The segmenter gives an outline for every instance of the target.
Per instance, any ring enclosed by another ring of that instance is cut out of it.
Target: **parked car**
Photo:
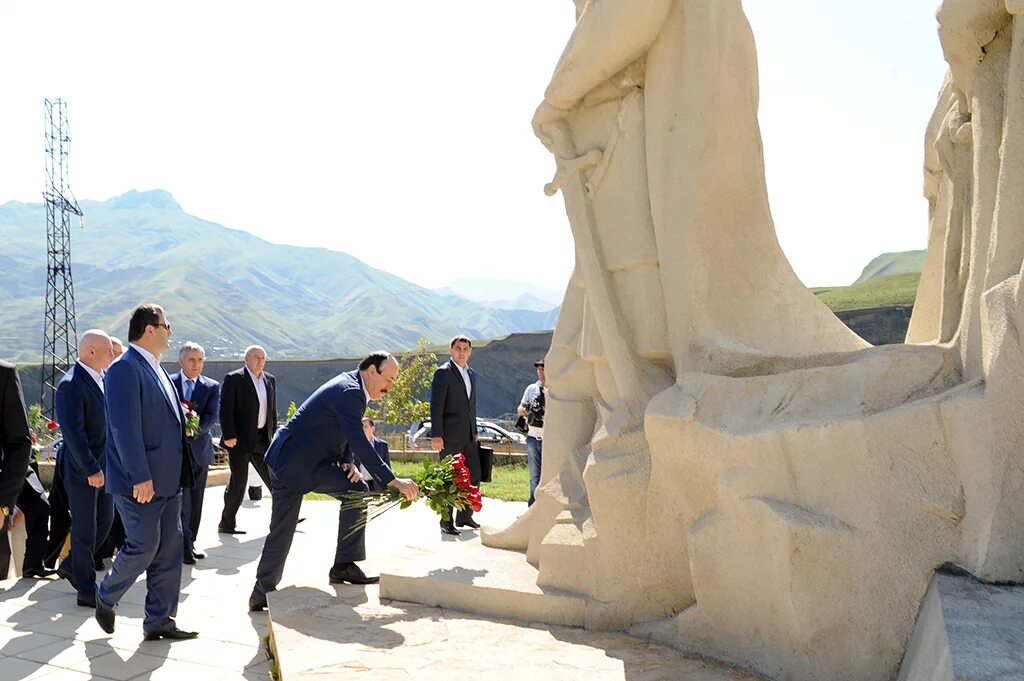
[[[525,435],[507,430],[493,422],[477,419],[477,433],[479,443],[488,446],[503,446],[508,445],[525,447],[526,440]],[[430,419],[411,426],[406,438],[407,449],[430,451]]]

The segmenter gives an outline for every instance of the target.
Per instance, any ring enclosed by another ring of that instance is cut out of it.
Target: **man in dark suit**
[[[223,444],[228,451],[230,478],[224,493],[224,506],[218,529],[220,533],[244,535],[245,531],[236,529],[236,515],[246,490],[250,461],[269,490],[271,482],[264,456],[277,428],[276,385],[275,378],[264,370],[267,357],[264,349],[255,345],[245,349],[245,366],[226,375],[221,390],[220,419]]]
[[[0,578],[6,578],[10,560],[10,548],[7,533],[16,501],[23,486],[31,454],[32,443],[28,419],[18,373],[13,364],[0,361]]]
[[[430,435],[432,447],[444,456],[463,453],[471,476],[471,484],[479,486],[481,471],[477,438],[476,415],[476,383],[475,372],[467,365],[472,351],[471,340],[464,336],[457,336],[450,341],[451,359],[438,367],[433,376],[430,395],[431,421]],[[454,519],[440,520],[442,534],[456,535],[461,534],[455,525],[476,529],[480,526],[473,520],[471,507],[458,512]]]
[[[220,384],[202,375],[205,359],[205,350],[200,344],[188,341],[179,349],[179,364],[182,370],[170,376],[181,401],[189,404],[199,417],[198,432],[188,438],[195,459],[200,468],[193,487],[183,491],[182,503],[183,559],[184,564],[195,564],[196,560],[206,558],[205,554],[195,550],[194,542],[199,529],[209,466],[213,464],[214,456],[211,428],[217,421],[220,403]]]
[[[369,490],[358,470],[361,465],[380,486],[394,486],[410,501],[418,496],[418,487],[412,480],[397,478],[366,437],[361,422],[368,400],[377,400],[391,389],[399,370],[398,361],[386,352],[376,352],[363,359],[357,370],[340,374],[317,389],[277,434],[265,456],[273,479],[271,523],[257,570],[257,580],[248,604],[251,611],[266,608],[267,593],[276,589],[281,579],[297,522],[303,495],[313,490],[341,499],[348,493]],[[369,584],[377,582],[379,578],[366,576],[356,563],[365,559],[365,529],[353,530],[366,511],[349,509],[340,511],[336,555],[328,577],[331,583]]]
[[[78,359],[58,384],[56,392],[56,417],[64,439],[59,459],[62,469],[61,473],[71,513],[71,547],[68,566],[61,565],[61,572],[76,589],[78,606],[96,608],[96,580],[94,555],[98,545],[105,540],[113,520],[113,500],[105,490],[105,450],[107,438],[106,413],[104,398],[103,375],[114,358],[112,342],[104,331],[94,329],[85,332],[80,339]]]
[[[38,475],[38,465],[33,460],[28,467],[23,485],[18,497],[10,525],[13,529],[20,522],[25,521],[26,537],[24,557],[22,565],[22,576],[28,578],[45,578],[57,573],[53,570],[46,569],[43,562],[46,548],[48,529],[49,505],[44,494],[44,489]]]
[[[368,441],[372,444],[379,457],[390,468],[391,464],[389,448],[387,442],[375,436],[375,423],[370,417],[364,417],[362,420],[363,429]],[[365,468],[361,468],[360,473],[363,478],[368,484],[371,491],[383,491],[385,485],[381,484],[377,479],[369,475]]]
[[[135,308],[129,323],[130,350],[109,368],[104,379],[107,410],[106,487],[113,496],[125,529],[125,542],[97,591],[96,620],[106,633],[114,632],[114,607],[144,571],[148,578],[143,624],[144,640],[196,638],[197,633],[179,629],[174,620],[179,598],[182,564],[181,489],[193,485],[196,469],[186,440],[181,405],[170,379],[159,363],[160,355],[168,349],[171,327],[162,308],[148,303]]]

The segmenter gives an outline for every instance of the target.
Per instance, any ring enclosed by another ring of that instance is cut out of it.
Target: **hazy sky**
[[[541,189],[553,172],[553,160],[532,136],[529,121],[573,24],[572,0],[341,2],[35,2],[0,4],[0,200],[39,201],[43,185],[43,98],[66,98],[71,122],[70,181],[78,199],[103,200],[131,189],[167,189],[189,213],[277,242],[337,249],[432,288],[462,277],[527,280],[560,290],[572,267],[572,242],[560,197],[546,198]],[[761,111],[770,198],[782,246],[807,286],[850,283],[869,259],[880,252],[924,248],[927,228],[922,186],[923,133],[945,70],[935,32],[935,0],[862,0],[857,4],[806,0],[745,0],[760,52]]]

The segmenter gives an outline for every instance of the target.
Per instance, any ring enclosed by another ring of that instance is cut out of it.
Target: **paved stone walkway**
[[[274,634],[280,651],[284,681],[350,679],[450,679],[462,673],[482,678],[619,680],[754,681],[751,677],[688,658],[666,647],[622,635],[480,617],[449,610],[380,600],[378,587],[332,586],[326,582],[336,539],[337,503],[306,501],[280,591],[271,596]],[[244,503],[237,524],[249,534],[234,536],[216,534],[224,487],[209,488],[198,545],[210,555],[193,567],[184,566],[178,622],[182,628],[199,630],[200,639],[180,642],[142,642],[141,616],[145,595],[145,579],[133,586],[117,609],[116,633],[103,634],[88,609],[77,607],[73,590],[65,581],[0,581],[0,681],[84,679],[173,679],[177,681],[268,680],[269,666],[262,641],[268,634],[268,615],[247,613],[247,601],[269,520],[270,500]],[[437,540],[437,518],[422,503],[404,511],[392,511],[369,527],[367,572],[378,572],[394,563],[421,555],[423,543]],[[487,500],[479,520],[499,525],[525,510],[525,505]],[[456,542],[479,542],[475,532],[465,532]]]
[[[175,642],[143,642],[141,622],[145,592],[144,577],[130,589],[117,608],[115,634],[107,635],[97,626],[91,610],[77,606],[74,591],[65,580],[26,580],[0,582],[0,681],[19,681],[24,679],[83,680],[173,679],[177,681],[269,680],[267,658],[261,642],[267,634],[266,614],[248,614],[246,603],[269,518],[270,498],[256,503],[246,501],[239,515],[239,525],[253,533],[234,537],[216,534],[224,487],[209,487],[198,545],[210,555],[195,566],[183,566],[182,591],[177,620],[182,628],[200,631],[198,640]],[[332,515],[326,505],[319,509],[309,503],[316,515]]]

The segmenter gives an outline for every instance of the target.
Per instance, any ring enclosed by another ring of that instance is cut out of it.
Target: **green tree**
[[[298,407],[294,401],[291,401],[288,408],[285,419],[286,423],[291,420],[297,411]]]
[[[28,407],[27,413],[30,429],[35,436],[36,442],[40,445],[46,445],[52,442],[57,436],[58,432],[56,428],[52,430],[48,428],[48,420],[44,417],[41,405],[37,403]]]
[[[378,401],[376,407],[367,409],[366,415],[375,420],[379,420],[391,425],[397,425],[418,422],[430,417],[430,402],[419,397],[427,395],[437,363],[437,356],[428,350],[429,343],[426,338],[420,338],[417,349],[401,358],[402,367],[391,390]]]

